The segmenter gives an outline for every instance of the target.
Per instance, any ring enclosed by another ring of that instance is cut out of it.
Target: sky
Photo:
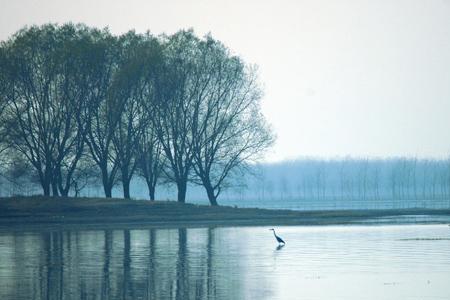
[[[107,27],[114,33],[119,34],[135,28],[136,32],[173,33],[181,29],[192,28],[200,36],[210,33],[249,63],[258,65],[260,81],[264,90],[262,110],[277,137],[276,143],[266,156],[266,161],[277,161],[302,157],[332,158],[349,156],[368,157],[417,156],[421,158],[442,158],[450,156],[450,0],[282,0],[276,1],[254,0],[169,0],[165,1],[63,0],[0,0],[0,40],[5,40],[24,25],[73,22],[102,28]]]

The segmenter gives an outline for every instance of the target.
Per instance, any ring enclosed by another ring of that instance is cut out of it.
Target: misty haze
[[[235,1],[136,1],[132,2],[23,0],[1,3],[0,20],[0,299],[450,299],[450,117],[450,2],[416,0],[387,2],[365,1]]]

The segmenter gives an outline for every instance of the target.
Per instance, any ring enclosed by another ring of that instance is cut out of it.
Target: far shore
[[[223,206],[211,206],[179,203],[174,201],[159,201],[94,198],[50,197],[35,196],[31,197],[20,197],[0,198],[0,230],[24,230],[85,229],[141,228],[152,227],[198,227],[221,226],[261,226],[362,224],[437,223],[447,223],[450,219],[450,209],[419,209],[359,210],[301,211],[285,210],[276,210],[252,208],[238,208]]]

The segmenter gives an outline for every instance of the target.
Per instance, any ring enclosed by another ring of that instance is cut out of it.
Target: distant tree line
[[[113,187],[121,183],[125,199],[130,197],[130,182],[135,175],[144,178],[147,185],[150,199],[154,200],[157,183],[165,182],[176,185],[178,202],[185,202],[188,182],[203,186],[212,205],[217,205],[217,198],[230,184],[230,178],[242,171],[272,144],[273,137],[260,110],[261,91],[258,82],[255,67],[248,65],[221,43],[208,35],[201,39],[191,31],[180,31],[172,35],[153,36],[149,33],[139,34],[132,31],[116,37],[105,29],[101,30],[83,25],[68,24],[61,26],[46,24],[22,29],[0,45],[0,173],[10,179],[26,178],[23,182],[37,182],[41,187],[44,195],[78,195],[83,188],[99,180],[106,197],[111,197]]]
[[[401,158],[377,159],[360,159],[354,158],[325,160],[317,159],[306,159],[278,163],[260,166],[260,176],[247,180],[247,186],[242,192],[246,194],[241,198],[249,197],[253,195],[261,201],[267,199],[285,201],[307,201],[312,200],[317,202],[344,203],[351,201],[367,202],[388,201],[399,203],[408,201],[416,203],[420,201],[445,200],[450,207],[450,159],[424,159],[399,157]]]

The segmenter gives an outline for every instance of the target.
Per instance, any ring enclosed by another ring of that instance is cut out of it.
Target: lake
[[[282,299],[426,299],[450,299],[450,227],[446,225],[352,225],[348,226],[296,226],[276,227],[277,232],[286,242],[286,246],[280,248],[268,227],[171,228],[129,230],[49,231],[16,232],[6,231],[0,232],[0,299]]]

